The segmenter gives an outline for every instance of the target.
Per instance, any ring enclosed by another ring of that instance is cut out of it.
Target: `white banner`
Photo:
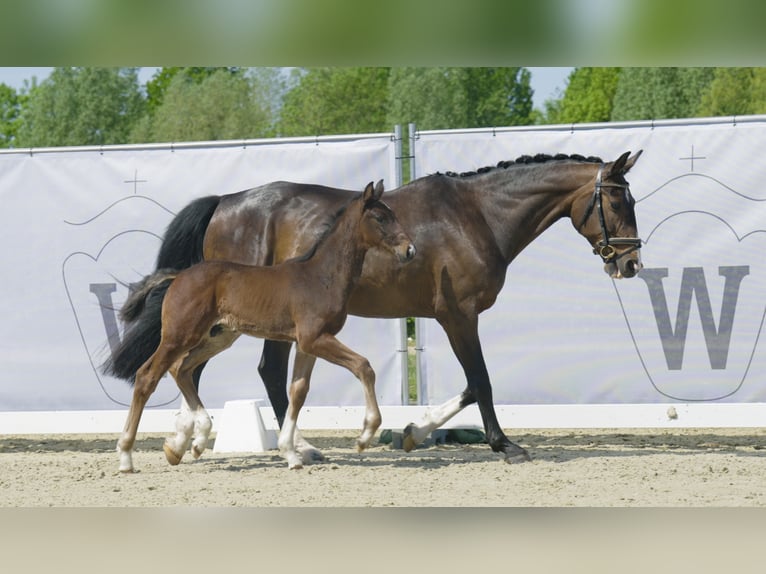
[[[31,410],[92,410],[121,408],[129,404],[132,390],[126,382],[103,376],[97,369],[109,351],[108,335],[121,336],[115,312],[127,296],[127,285],[152,271],[161,238],[172,217],[192,200],[205,195],[231,193],[276,180],[315,183],[361,191],[369,181],[384,179],[388,189],[396,186],[394,142],[389,134],[340,138],[171,146],[119,147],[0,152],[0,200],[4,217],[0,233],[3,295],[0,299],[0,411]],[[382,404],[401,404],[400,321],[351,318],[338,337],[369,358],[377,374],[378,398]],[[203,376],[200,395],[208,408],[221,407],[225,400],[266,397],[257,369],[262,341],[244,336],[228,351],[211,361]],[[363,405],[361,384],[344,369],[317,361],[308,405]],[[173,379],[166,375],[153,396],[150,407],[175,407],[180,399]]]
[[[635,197],[639,234],[646,241],[641,255],[645,268],[636,279],[612,281],[602,270],[602,264],[568,219],[560,221],[531,244],[509,267],[506,284],[495,305],[480,316],[480,334],[497,404],[578,404],[704,402],[766,402],[766,354],[759,342],[766,312],[766,166],[762,158],[766,143],[766,118],[754,117],[727,121],[666,122],[535,130],[521,129],[420,133],[415,146],[417,176],[436,172],[472,170],[526,154],[547,153],[594,155],[610,162],[627,150],[645,152],[627,177]],[[421,399],[424,404],[438,404],[464,390],[466,380],[441,328],[434,320],[419,321]]]

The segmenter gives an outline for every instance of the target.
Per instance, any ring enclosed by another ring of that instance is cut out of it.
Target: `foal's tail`
[[[177,272],[203,260],[203,243],[206,230],[220,202],[220,196],[207,196],[192,201],[177,214],[167,227],[156,261],[156,271],[137,284],[120,311],[120,317],[125,325],[125,332],[118,347],[101,367],[103,373],[133,382],[138,369],[151,355],[159,345],[161,332],[161,312],[163,299],[170,283]]]
[[[110,357],[101,365],[101,371],[105,374],[126,380],[132,383],[138,370],[155,351],[159,345],[160,341],[162,324],[161,320],[162,304],[168,288],[177,274],[176,270],[160,269],[142,280],[128,298],[120,312],[120,316],[126,322],[126,328],[121,341]]]

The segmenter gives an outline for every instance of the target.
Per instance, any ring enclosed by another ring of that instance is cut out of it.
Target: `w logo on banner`
[[[89,361],[96,382],[110,402],[123,406],[130,405],[133,387],[124,381],[107,376],[100,372],[99,367],[115,346],[119,344],[122,335],[117,313],[128,294],[130,284],[153,270],[154,259],[161,240],[161,235],[171,214],[165,207],[139,196],[131,196],[127,200],[119,201],[94,217],[83,222],[67,223],[75,228],[88,229],[90,239],[102,237],[103,244],[93,243],[82,250],[69,254],[62,263],[62,272],[66,293],[72,308],[77,329]],[[150,407],[167,405],[176,401],[179,395],[176,385],[160,385],[148,403]],[[137,222],[142,229],[125,229],[126,222]]]
[[[638,275],[648,287],[659,335],[669,370],[682,370],[684,351],[686,343],[693,296],[695,295],[704,339],[712,369],[726,369],[732,332],[741,281],[749,272],[749,266],[737,266],[729,267],[721,266],[718,273],[725,278],[723,296],[717,328],[703,267],[684,267],[681,282],[681,288],[674,327],[671,322],[667,299],[662,280],[668,276],[668,268],[645,269]]]
[[[733,400],[744,400],[757,395],[758,382],[750,380],[752,364],[758,357],[758,344],[766,315],[766,267],[763,255],[766,251],[766,231],[753,227],[753,222],[763,225],[761,201],[734,191],[712,178],[698,174],[688,174],[670,182],[648,202],[638,204],[639,223],[655,220],[653,227],[643,228],[646,241],[642,254],[645,266],[634,280],[615,284],[635,348],[644,371],[654,389],[663,396],[684,401],[714,401],[736,396]],[[693,200],[695,209],[680,210],[678,200]],[[671,204],[677,211],[669,215],[660,215]],[[677,189],[669,189],[683,182]]]

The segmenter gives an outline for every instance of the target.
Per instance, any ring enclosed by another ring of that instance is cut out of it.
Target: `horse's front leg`
[[[275,413],[280,429],[283,425],[289,402],[287,391],[287,377],[289,357],[292,343],[279,341],[265,340],[262,354],[258,369],[265,386],[269,400]],[[296,425],[293,434],[293,443],[295,451],[299,454],[304,464],[308,464],[325,461],[323,454],[315,447],[305,440]],[[304,361],[300,366],[296,357],[293,372],[294,378],[305,378],[309,385],[314,362],[308,363]]]
[[[285,418],[282,424],[278,440],[278,446],[281,454],[287,460],[289,469],[299,469],[303,467],[304,460],[296,449],[297,418],[304,403],[310,386],[310,378],[304,374],[310,374],[315,361],[315,357],[296,349],[293,379],[290,386],[289,401]]]
[[[465,318],[458,321],[453,317],[440,322],[448,336],[451,346],[463,369],[467,380],[467,387],[462,393],[439,406],[429,410],[421,424],[410,423],[404,430],[403,446],[406,451],[410,451],[427,437],[429,433],[439,427],[470,404],[477,403],[482,419],[488,442],[493,451],[502,453],[506,462],[511,463],[529,461],[530,457],[525,449],[509,440],[499,425],[493,404],[491,384],[481,348],[478,332],[478,320]]]

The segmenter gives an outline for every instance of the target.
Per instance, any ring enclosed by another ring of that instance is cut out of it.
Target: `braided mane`
[[[465,178],[501,169],[507,169],[514,166],[543,163],[554,161],[562,161],[567,160],[591,163],[603,163],[601,158],[594,156],[590,156],[586,157],[579,154],[559,154],[553,155],[540,153],[533,156],[529,155],[522,155],[515,160],[505,161],[500,161],[496,166],[488,166],[480,168],[475,171],[468,171],[460,173],[449,171],[442,174],[449,177]]]

